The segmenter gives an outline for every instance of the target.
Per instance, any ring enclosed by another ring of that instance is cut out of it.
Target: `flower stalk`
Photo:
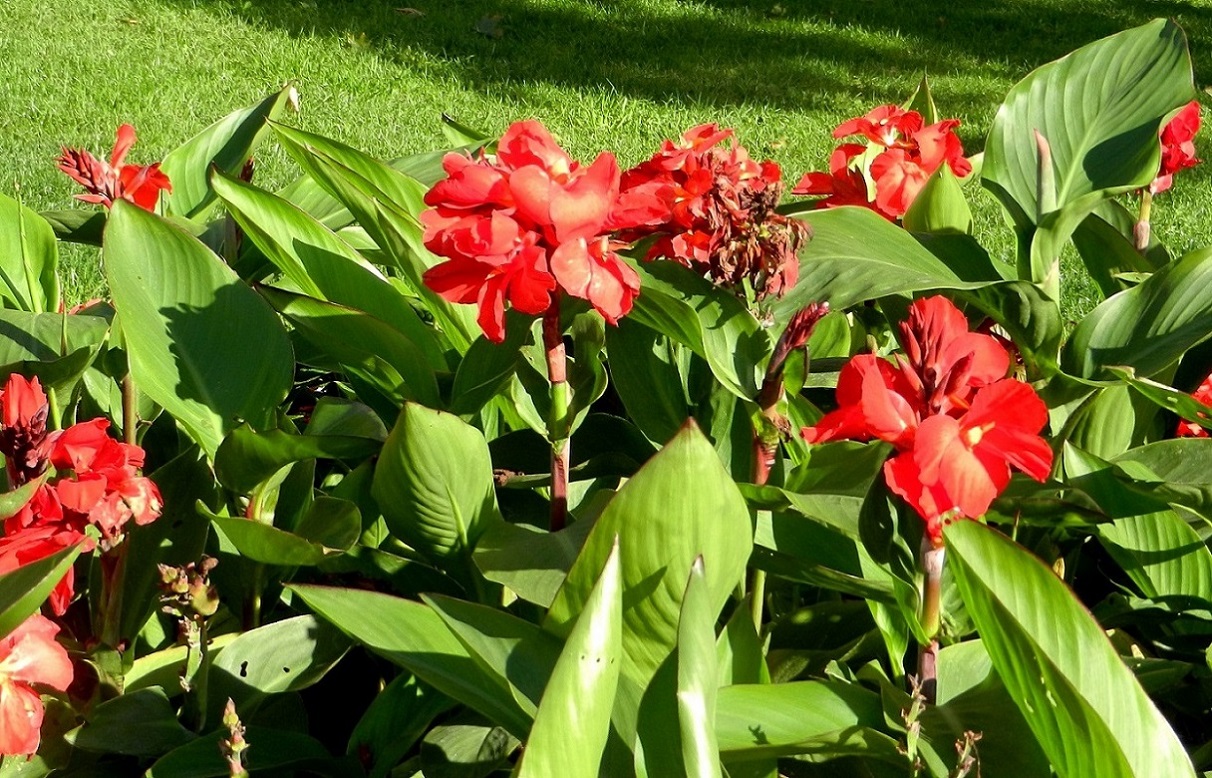
[[[1141,201],[1138,218],[1133,230],[1134,245],[1138,252],[1144,253],[1148,249],[1151,238],[1151,209],[1153,198],[1152,192],[1146,189],[1141,192]]]
[[[941,592],[942,574],[945,556],[945,546],[935,546],[928,536],[923,538],[921,557],[921,563],[924,576],[920,620],[928,642],[920,648],[918,660],[918,683],[927,702],[934,704],[937,692],[937,664],[938,642],[935,638],[941,626]]]
[[[559,302],[557,297],[544,314],[542,324],[543,338],[548,374],[551,386],[548,433],[551,444],[550,530],[554,532],[564,528],[567,522],[568,471],[570,451],[569,430],[570,395],[567,379],[567,360],[560,320]]]

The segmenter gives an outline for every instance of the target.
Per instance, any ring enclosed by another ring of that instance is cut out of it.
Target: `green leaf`
[[[375,697],[352,732],[346,753],[351,756],[357,756],[369,769],[369,778],[385,778],[389,771],[404,758],[429,727],[435,717],[449,709],[454,703],[444,695],[421,683],[410,673],[401,673]]]
[[[544,691],[518,772],[519,778],[545,778],[549,776],[567,776],[571,778],[596,778],[611,726],[611,714],[622,665],[622,608],[623,588],[620,569],[620,551],[617,543],[607,558],[601,575],[586,601],[571,630]]]
[[[1097,532],[1101,543],[1147,597],[1155,599],[1170,597],[1194,597],[1212,605],[1212,553],[1196,531],[1173,511],[1163,511],[1155,513],[1117,519],[1112,522],[1098,525]]]
[[[1190,61],[1184,36],[1175,23],[1160,19],[1091,44],[1034,71],[1013,88],[996,115],[985,149],[982,183],[1002,201],[1019,231],[1028,238],[1050,212],[1061,216],[1050,228],[1063,240],[1104,197],[1146,186],[1157,173],[1160,157],[1158,133],[1167,114],[1191,100],[1194,94]],[[1050,149],[1054,201],[1041,203],[1035,132],[1043,135]],[[1051,262],[1059,256],[1058,248],[1034,257],[1031,280],[1042,281],[1047,271],[1039,261]]]
[[[66,357],[83,348],[100,346],[111,326],[105,318],[89,315],[67,315],[56,313],[33,313],[11,310],[0,310],[0,365],[14,367],[20,364],[32,368],[31,372],[38,373],[42,366],[33,363],[46,363],[46,368],[56,360]],[[63,351],[65,333],[67,352]]]
[[[606,329],[606,339],[611,381],[630,418],[650,440],[658,442],[669,440],[685,422],[688,417],[687,398],[676,355],[678,348],[670,339],[656,330],[639,324],[626,317],[618,322],[618,326]]]
[[[503,690],[495,678],[480,667],[432,609],[423,604],[371,591],[292,584],[290,588],[314,611],[370,650],[407,669],[442,693],[475,709],[520,738],[526,737],[531,725],[531,717],[524,712],[508,691]]]
[[[1183,438],[1161,441],[1131,449],[1112,461],[1122,473],[1125,485],[1133,491],[1163,501],[1189,508],[1204,516],[1212,516],[1212,440],[1205,438]]]
[[[721,778],[719,752],[714,725],[718,684],[715,626],[717,611],[713,609],[706,586],[703,561],[701,557],[692,566],[682,605],[678,628],[677,657],[677,701],[683,760],[687,775],[693,778]]]
[[[894,740],[878,732],[884,728],[884,714],[879,696],[855,684],[829,681],[800,681],[791,683],[734,685],[721,688],[717,696],[716,734],[721,756],[727,763],[801,754],[811,754],[822,757],[856,754],[892,761],[899,761]]]
[[[957,274],[914,239],[912,235],[866,208],[846,207],[811,212],[801,216],[812,226],[813,238],[800,249],[800,277],[795,287],[773,306],[779,320],[787,319],[810,302],[827,301],[837,311],[865,300],[932,289],[968,289],[981,284],[962,281]]]
[[[1065,325],[1058,302],[1048,297],[1038,285],[1024,281],[1003,281],[989,284],[980,288],[961,292],[958,297],[969,302],[1000,325],[1012,339],[1031,372],[1043,376],[1050,376],[1057,372],[1059,353],[1065,333]]]
[[[959,182],[948,165],[942,165],[932,174],[903,217],[903,227],[911,232],[953,234],[970,234],[972,227],[972,215]]]
[[[165,156],[160,166],[172,183],[172,191],[165,202],[169,213],[193,219],[203,214],[215,196],[208,183],[209,172],[212,166],[229,175],[237,175],[264,134],[267,121],[279,117],[295,92],[294,86],[288,86],[277,93],[269,96],[257,104],[234,112],[208,127]]]
[[[758,394],[759,378],[773,347],[769,337],[743,303],[736,296],[676,262],[639,262],[635,267],[641,278],[644,292],[637,300],[628,318],[682,343],[706,360],[716,378],[726,389],[742,399],[753,399]]]
[[[0,193],[0,299],[8,307],[35,313],[58,311],[61,300],[58,276],[58,253],[55,234],[46,220],[17,200]]]
[[[995,667],[1059,776],[1131,776],[1135,778],[1193,776],[1194,771],[1176,735],[1117,654],[1098,623],[1047,566],[998,533],[973,521],[954,522],[945,531],[949,562],[964,601]]]
[[[577,521],[557,532],[548,532],[526,525],[503,522],[493,523],[480,538],[473,555],[473,561],[485,579],[505,586],[522,599],[546,608],[550,607],[593,526],[591,521]]]
[[[212,524],[242,556],[259,563],[286,566],[315,566],[326,557],[326,552],[324,547],[292,533],[255,520],[241,517],[226,517],[210,514]]]
[[[35,493],[45,482],[45,477],[39,477],[0,495],[0,521],[4,521],[14,516],[28,503]]]
[[[345,656],[350,647],[349,641],[337,629],[311,615],[302,615],[271,623],[240,634],[215,657],[210,669],[210,697],[212,721],[216,721],[226,699],[232,697],[240,708],[266,696],[304,689],[316,683]]]
[[[1092,279],[1106,298],[1128,287],[1118,276],[1123,273],[1149,273],[1167,264],[1169,260],[1160,244],[1153,243],[1152,250],[1143,254],[1135,248],[1132,228],[1136,219],[1117,201],[1105,201],[1081,222],[1073,234],[1072,240]]]
[[[39,214],[51,227],[57,239],[66,242],[97,246],[101,246],[103,230],[107,219],[107,211],[103,210],[98,211],[92,210],[73,209],[56,211],[43,211]]]
[[[139,756],[154,756],[166,753],[193,740],[195,736],[177,721],[176,713],[163,690],[154,687],[134,691],[104,702],[94,709],[84,725],[66,734],[66,739],[76,747],[88,751]]]
[[[215,459],[215,473],[221,484],[238,493],[248,493],[285,466],[304,460],[321,458],[360,461],[376,453],[382,445],[372,439],[361,436],[294,434],[276,428],[258,433],[247,425],[242,425],[227,435],[218,449]]]
[[[364,311],[394,328],[421,352],[430,368],[443,371],[447,367],[443,351],[432,328],[422,322],[405,296],[373,266],[336,234],[301,210],[282,199],[256,187],[215,173],[211,184],[241,228],[289,280],[306,295]]]
[[[559,657],[562,647],[558,639],[534,624],[489,606],[471,603],[445,596],[435,595],[423,598],[442,619],[451,633],[456,636],[479,666],[494,677],[500,686],[508,691],[527,715],[533,717]]]
[[[1192,253],[1156,272],[1141,284],[1113,296],[1099,305],[1079,323],[1070,337],[1062,356],[1062,366],[1065,371],[1080,378],[1109,378],[1112,367],[1129,366],[1142,376],[1150,376],[1175,362],[1191,347],[1207,338],[1212,329],[1212,249],[1203,249]]]
[[[506,338],[502,343],[495,343],[483,336],[477,338],[464,355],[455,374],[451,395],[450,412],[461,415],[467,415],[479,412],[492,398],[505,392],[522,359],[520,350],[533,344],[534,340],[529,322],[521,315],[509,311],[507,315]]]
[[[342,367],[352,377],[361,378],[398,404],[410,398],[434,407],[441,405],[435,374],[416,345],[390,325],[360,310],[302,295],[297,295],[268,287],[260,287],[261,295],[294,325],[298,334]]]
[[[424,778],[487,778],[501,768],[506,758],[519,746],[519,740],[500,727],[483,723],[477,717],[461,716],[450,723],[435,727],[426,734],[420,749],[420,764]]]
[[[422,244],[422,231],[415,217],[424,209],[423,198],[428,188],[411,177],[353,148],[321,136],[275,124],[274,129],[285,149],[316,182],[346,207],[375,242],[401,269],[413,289],[434,315],[441,328],[459,352],[465,352],[478,335],[473,309],[449,303],[426,287],[421,278],[423,271],[438,261]]]
[[[277,315],[224,264],[192,236],[154,215],[120,201],[114,205],[105,234],[105,269],[114,304],[120,315],[132,375],[139,388],[175,417],[212,460],[225,434],[244,419],[255,427],[267,426],[276,406],[284,400],[293,380],[294,359],[289,341]],[[256,348],[249,348],[249,333],[256,333]]]
[[[0,638],[8,635],[31,615],[36,613],[55,587],[71,567],[80,552],[80,545],[75,545],[57,552],[40,560],[23,565],[12,571],[0,576]]]
[[[384,446],[375,470],[373,493],[392,532],[430,559],[439,560],[468,556],[491,521],[498,517],[490,456],[483,434],[453,415],[407,402]]]
[[[645,686],[675,647],[682,599],[693,561],[702,555],[706,576],[708,608],[717,614],[742,577],[752,548],[753,526],[745,502],[708,441],[691,421],[623,486],[599,518],[549,612],[545,626],[565,635],[589,598],[593,583],[618,539],[624,595],[622,643],[624,654],[620,692],[625,708],[633,711]]]

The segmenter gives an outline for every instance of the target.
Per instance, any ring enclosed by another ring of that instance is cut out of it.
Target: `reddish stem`
[[[569,467],[568,414],[569,408],[567,378],[567,361],[561,326],[558,300],[554,300],[544,315],[542,328],[548,375],[551,385],[551,406],[548,425],[548,431],[551,442],[551,467],[550,528],[553,532],[565,528],[567,521],[568,471]]]

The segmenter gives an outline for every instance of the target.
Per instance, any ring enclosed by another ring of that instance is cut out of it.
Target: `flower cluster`
[[[420,214],[427,249],[449,260],[430,268],[423,277],[426,285],[449,301],[479,305],[478,322],[487,336],[497,342],[504,340],[504,303],[526,314],[543,314],[551,308],[558,290],[587,301],[612,324],[629,312],[640,287],[638,275],[615,253],[619,246],[609,238],[606,223],[618,197],[621,173],[613,155],[604,151],[589,167],[572,160],[538,121],[527,121],[513,124],[501,138],[495,155],[447,154],[442,163],[448,177],[437,183],[424,198],[430,208]]]
[[[928,536],[935,546],[941,546],[943,524],[955,518],[981,516],[1009,482],[1012,466],[1041,482],[1048,478],[1054,454],[1039,433],[1047,422],[1047,407],[1028,384],[1006,377],[1011,361],[1004,347],[989,335],[969,331],[966,317],[946,298],[934,297],[914,301],[900,330],[905,355],[899,355],[895,364],[870,353],[856,356],[841,370],[837,390],[838,408],[801,433],[810,444],[840,439],[882,440],[892,444],[899,452],[885,463],[884,476],[889,487],[908,502],[926,520]]]
[[[40,730],[45,710],[38,691],[33,688],[33,684],[43,685],[64,692],[74,679],[72,665],[65,649],[53,639],[60,628],[44,616],[36,614],[31,616],[0,641],[0,754],[23,755],[36,753],[40,740]]]
[[[772,161],[757,162],[733,139],[733,131],[706,123],[686,131],[678,142],[667,140],[651,159],[623,173],[621,202],[613,220],[620,225],[636,225],[623,236],[635,240],[657,232],[660,236],[647,251],[647,259],[669,258],[697,270],[719,284],[735,286],[748,279],[758,299],[768,294],[781,295],[795,284],[798,274],[798,250],[808,237],[808,224],[775,212],[783,189],[780,167]]]
[[[960,120],[948,119],[926,126],[920,113],[892,105],[883,105],[864,115],[844,122],[835,129],[833,137],[839,139],[857,135],[865,141],[841,144],[831,156],[829,173],[808,172],[791,192],[798,195],[825,196],[816,205],[821,208],[854,205],[870,208],[891,220],[902,218],[930,177],[945,163],[957,177],[967,176],[972,170],[955,130]]]
[[[1171,187],[1173,175],[1179,171],[1192,167],[1201,161],[1195,157],[1194,139],[1198,132],[1201,124],[1199,101],[1191,101],[1161,130],[1160,138],[1162,149],[1162,158],[1158,174],[1148,187],[1150,194],[1156,194],[1166,191]]]
[[[87,150],[64,147],[58,161],[59,169],[85,188],[88,193],[74,196],[84,202],[112,207],[113,202],[120,199],[128,201],[148,211],[153,211],[158,203],[160,190],[172,191],[170,180],[160,169],[159,163],[143,166],[124,163],[125,157],[136,141],[135,129],[127,123],[119,127],[109,161],[96,158]]]
[[[25,506],[4,522],[4,534],[0,538],[0,575],[81,542],[93,544],[86,528],[94,526],[104,548],[118,544],[128,521],[143,525],[159,517],[163,502],[154,482],[137,474],[145,459],[143,449],[116,441],[107,434],[108,420],[100,419],[79,423],[63,431],[46,432],[48,401],[36,378],[30,381],[17,374],[11,374],[0,396],[0,450],[6,458],[11,487],[42,479],[52,465],[55,477],[42,480]],[[56,615],[64,614],[75,589],[71,569],[53,591],[49,602]]]

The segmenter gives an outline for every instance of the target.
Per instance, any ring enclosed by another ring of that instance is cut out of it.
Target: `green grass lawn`
[[[444,145],[438,119],[443,110],[464,123],[497,133],[516,118],[539,117],[579,157],[611,148],[625,166],[648,156],[661,140],[704,120],[733,126],[754,155],[778,160],[793,183],[804,170],[825,168],[834,125],[879,103],[900,101],[928,71],[941,112],[962,119],[961,135],[969,152],[979,151],[996,107],[1007,90],[1031,69],[1090,41],[1158,16],[1172,16],[1188,31],[1200,86],[1212,76],[1212,9],[1198,0],[922,0],[910,16],[898,0],[394,0],[3,0],[0,4],[0,190],[19,183],[23,199],[37,209],[70,207],[73,185],[52,164],[61,143],[108,153],[116,126],[127,120],[140,130],[133,161],[153,161],[210,122],[291,80],[303,96],[298,124],[388,158]],[[1179,253],[1212,242],[1210,199],[1204,196],[1212,173],[1207,166],[1185,173],[1155,207],[1155,231]],[[66,255],[68,294],[80,300],[102,288],[95,255],[75,249]],[[264,187],[284,184],[296,174],[284,156],[271,150],[259,159],[258,180]],[[1001,233],[994,207],[977,203],[982,238]],[[1085,308],[1087,290],[1075,282],[1065,293],[1071,308]],[[992,239],[995,249],[1010,251],[1005,237]],[[988,199],[973,186],[973,199]]]

